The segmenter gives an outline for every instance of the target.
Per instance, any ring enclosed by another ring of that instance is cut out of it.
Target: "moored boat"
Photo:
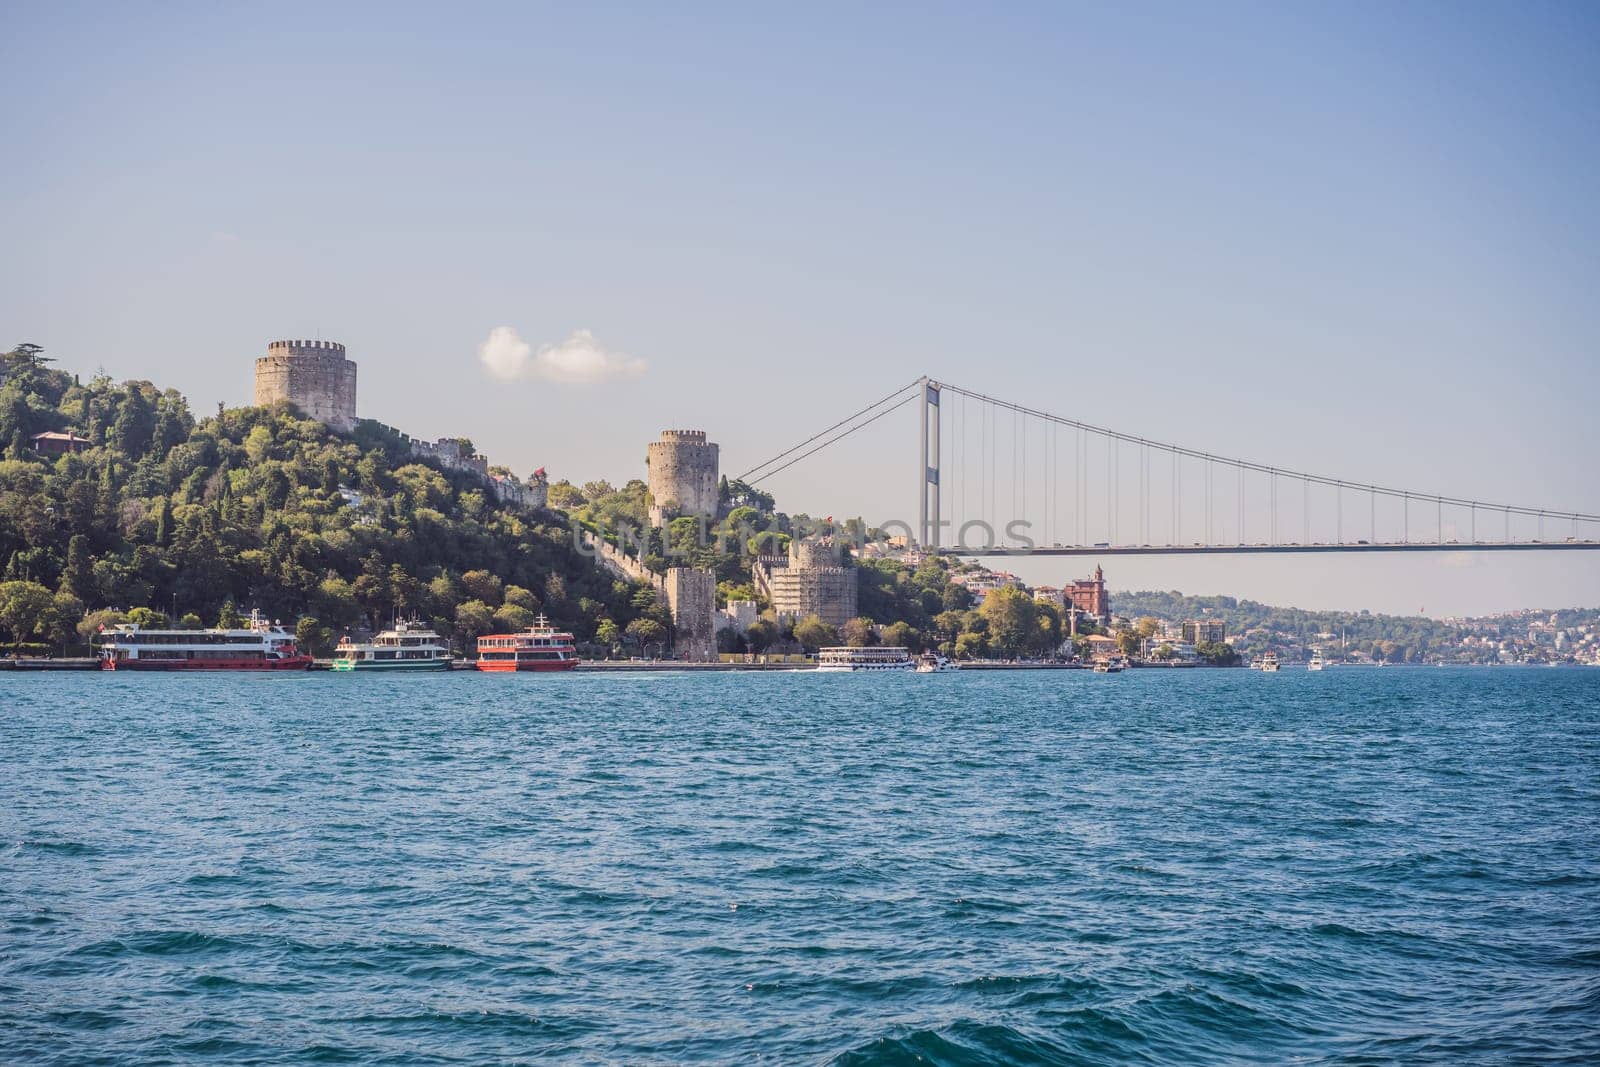
[[[452,656],[448,642],[434,631],[414,621],[398,621],[393,629],[378,634],[370,642],[353,642],[347,637],[338,645],[330,668],[335,671],[425,671],[450,669]]]
[[[147,629],[135,624],[122,624],[101,631],[98,654],[102,670],[308,670],[313,658],[300,652],[294,635],[275,622],[269,623],[255,610],[246,627],[191,630]]]
[[[917,673],[939,673],[960,670],[959,665],[942,655],[931,651],[923,653],[917,660],[915,669]]]
[[[521,633],[488,635],[478,638],[476,668],[482,672],[550,672],[574,669],[579,663],[573,635],[552,628],[544,615],[540,615],[533,626]]]
[[[1319,649],[1313,651],[1307,666],[1308,671],[1322,671],[1325,667],[1325,662]]]
[[[1267,652],[1262,656],[1261,661],[1260,670],[1270,673],[1279,671],[1279,663],[1275,652]]]
[[[906,648],[901,646],[853,647],[822,647],[818,652],[816,670],[823,672],[863,672],[912,671],[916,667]]]

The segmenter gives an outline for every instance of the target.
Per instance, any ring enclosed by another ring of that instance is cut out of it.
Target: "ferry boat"
[[[930,651],[922,654],[917,660],[915,669],[917,673],[940,673],[960,670],[958,665],[943,655]]]
[[[246,628],[188,630],[146,629],[131,623],[102,629],[98,656],[102,670],[308,670],[313,658],[300,652],[294,635],[275,622],[270,624],[255,610]]]
[[[447,641],[434,631],[413,620],[397,622],[393,629],[379,633],[369,642],[353,642],[347,637],[337,646],[331,668],[335,671],[387,671],[394,670],[415,671],[448,670],[451,665],[452,653]]]
[[[899,646],[879,646],[875,647],[827,647],[819,649],[816,670],[824,672],[855,672],[912,671],[916,667],[906,648]]]
[[[514,634],[486,635],[478,639],[476,668],[481,671],[498,672],[532,671],[539,672],[563,671],[575,668],[579,662],[572,634],[558,631],[549,625],[548,619],[542,613],[528,630]]]
[[[1275,652],[1266,652],[1261,658],[1260,670],[1270,673],[1279,671],[1279,664]]]
[[[1322,671],[1325,667],[1325,661],[1322,656],[1320,650],[1314,650],[1306,668],[1310,671]]]

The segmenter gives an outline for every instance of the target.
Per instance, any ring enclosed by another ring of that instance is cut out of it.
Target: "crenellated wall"
[[[267,355],[256,359],[254,401],[259,407],[287,401],[307,416],[343,432],[350,432],[356,426],[357,365],[346,357],[345,345],[336,342],[296,340],[270,342]]]
[[[647,483],[650,495],[650,521],[653,526],[661,526],[672,517],[698,515],[714,518],[718,512],[720,491],[719,446],[708,441],[704,430],[665,430],[658,440],[647,446]]]

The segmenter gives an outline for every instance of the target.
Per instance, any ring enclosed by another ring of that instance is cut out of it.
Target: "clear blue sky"
[[[604,8],[573,5],[19,5],[0,10],[0,60],[8,74],[0,181],[0,343],[40,342],[69,368],[181,386],[198,409],[250,401],[251,360],[279,336],[343,339],[361,368],[361,412],[425,436],[467,434],[499,462],[578,480],[642,476],[644,443],[666,425],[709,429],[735,473],[921,372],[1160,439],[1353,479],[1598,512],[1600,279],[1600,10],[1589,4],[1265,4],[1005,7]],[[1600,560],[1565,558],[1113,564],[1112,585],[1239,593],[1283,603],[1439,613],[1600,602]],[[783,475],[770,486],[789,510],[883,519],[912,509],[913,427],[907,414]],[[490,376],[478,349],[502,325],[536,351],[586,329],[622,372],[596,384]],[[1082,566],[1035,564],[1028,577],[1060,581]]]

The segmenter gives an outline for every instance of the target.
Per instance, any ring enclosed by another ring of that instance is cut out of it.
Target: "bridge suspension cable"
[[[1427,494],[1282,468],[1268,464],[1218,455],[1205,451],[1125,433],[1003,400],[946,382],[937,385],[944,391],[1023,416],[1079,430],[1085,434],[1093,434],[1107,441],[1154,449],[1211,465],[1217,464],[1266,475],[1273,479],[1272,492],[1275,501],[1277,478],[1300,480],[1307,486],[1316,485],[1409,501],[1434,502],[1439,509],[1445,506],[1468,508],[1539,518],[1555,518],[1585,523],[1600,522],[1600,514],[1494,503],[1436,494]],[[1116,482],[1119,460],[1117,447],[1108,448],[1109,481]],[[1115,511],[1115,503],[1108,499],[1108,504]]]
[[[892,391],[881,399],[758,465],[738,476],[737,480],[754,485],[861,429],[913,400],[915,396],[906,396],[899,403],[884,409],[858,425],[851,424],[919,385],[922,380],[918,379]],[[794,455],[813,443],[847,426],[843,432],[800,455]],[[773,466],[787,459],[781,466]]]

